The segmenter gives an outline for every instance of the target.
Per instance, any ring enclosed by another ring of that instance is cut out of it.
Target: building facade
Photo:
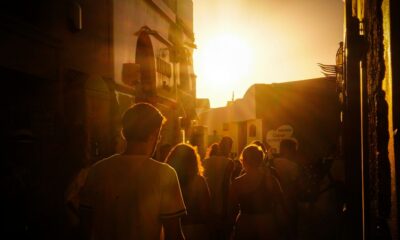
[[[0,75],[2,79],[2,87],[1,102],[3,111],[1,138],[4,153],[3,164],[2,182],[8,184],[2,185],[6,209],[4,216],[8,224],[2,230],[23,238],[32,238],[36,237],[54,239],[61,232],[66,214],[66,190],[74,177],[80,169],[114,152],[114,136],[117,131],[114,126],[112,79],[113,75],[111,30],[112,18],[112,1],[38,1],[6,2],[0,10],[1,25],[0,29],[1,37]]]
[[[339,144],[339,128],[340,124],[339,105],[335,81],[329,78],[319,78],[306,80],[272,84],[255,84],[249,88],[243,98],[228,103],[227,107],[212,109],[200,115],[200,124],[206,126],[208,130],[208,145],[217,140],[222,136],[226,135],[232,137],[234,141],[233,153],[239,154],[245,146],[255,140],[259,140],[269,145],[279,153],[279,142],[285,138],[291,138],[298,142],[299,150],[310,158],[319,158],[328,155],[334,146]],[[322,115],[320,109],[325,109]]]
[[[0,52],[0,71],[3,92],[0,97],[2,109],[1,140],[3,153],[2,162],[2,188],[5,210],[3,215],[7,223],[2,228],[2,232],[11,232],[22,237],[49,239],[62,239],[62,235],[69,239],[65,232],[70,232],[68,228],[77,218],[69,201],[79,189],[80,170],[121,149],[119,122],[121,113],[133,103],[143,101],[155,104],[168,118],[163,141],[173,144],[180,141],[180,131],[189,128],[191,120],[195,115],[195,78],[192,65],[192,52],[195,47],[193,29],[193,4],[191,0],[113,0],[97,1],[64,0],[56,1],[48,0],[32,1],[5,2],[0,10]]]
[[[400,122],[399,99],[399,86],[400,80],[399,67],[399,41],[400,7],[398,1],[384,0],[346,0],[345,5],[345,30],[342,80],[339,86],[342,90],[343,140],[343,149],[346,160],[346,183],[349,190],[349,199],[347,217],[349,238],[368,239],[399,239],[399,158],[400,146],[398,130]]]
[[[188,133],[191,121],[196,117],[195,109],[196,77],[193,70],[192,54],[195,47],[193,29],[193,4],[191,0],[123,0],[114,2],[113,40],[114,50],[114,66],[115,72],[114,79],[117,85],[117,96],[122,112],[133,102],[143,101],[155,104],[166,116],[168,120],[164,130],[163,143],[175,144],[180,136],[181,129]]]

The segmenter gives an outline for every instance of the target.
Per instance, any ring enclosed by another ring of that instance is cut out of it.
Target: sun
[[[246,79],[250,72],[252,56],[251,45],[247,43],[244,39],[237,35],[228,33],[224,33],[210,38],[203,43],[198,43],[198,49],[194,56],[195,71],[198,77],[198,92],[201,97],[202,91],[206,92],[209,97],[211,92],[217,89],[222,93],[223,90],[228,91],[227,94],[231,95],[235,88],[239,87]],[[225,102],[230,99],[224,99],[223,101]],[[212,99],[215,96],[211,96]]]

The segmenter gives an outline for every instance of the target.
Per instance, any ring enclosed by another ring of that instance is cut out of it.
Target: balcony
[[[145,0],[153,6],[165,17],[170,21],[181,26],[186,35],[193,39],[194,39],[193,28],[193,0]]]

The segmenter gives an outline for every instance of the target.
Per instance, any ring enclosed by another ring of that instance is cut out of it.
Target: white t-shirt
[[[183,200],[177,176],[175,170],[167,164],[158,162],[145,156],[135,156],[121,155],[117,154],[101,161],[92,166],[89,172],[86,183],[81,192],[80,199],[80,203],[82,207],[86,207],[93,208],[94,214],[94,239],[155,239],[159,240],[163,219],[178,217],[186,214],[185,206]]]

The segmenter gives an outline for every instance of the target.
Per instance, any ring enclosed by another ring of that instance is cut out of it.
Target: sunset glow
[[[256,83],[275,83],[322,77],[323,75],[317,63],[333,64],[335,60],[335,55],[343,34],[343,1],[297,0],[274,1],[270,0],[255,0],[250,2],[246,0],[203,0],[194,2],[194,22],[195,36],[197,48],[194,52],[194,66],[197,77],[197,98],[210,98],[211,107],[221,107],[226,105],[227,101],[231,100],[234,92],[235,98],[242,98],[249,87]]]
[[[206,87],[205,91],[212,91],[216,88],[226,88],[226,90],[231,89],[238,86],[245,78],[249,76],[251,68],[253,55],[251,45],[237,35],[228,33],[225,33],[209,39],[209,40],[199,47],[200,51],[196,55],[196,72],[199,79],[207,79],[208,83]]]

